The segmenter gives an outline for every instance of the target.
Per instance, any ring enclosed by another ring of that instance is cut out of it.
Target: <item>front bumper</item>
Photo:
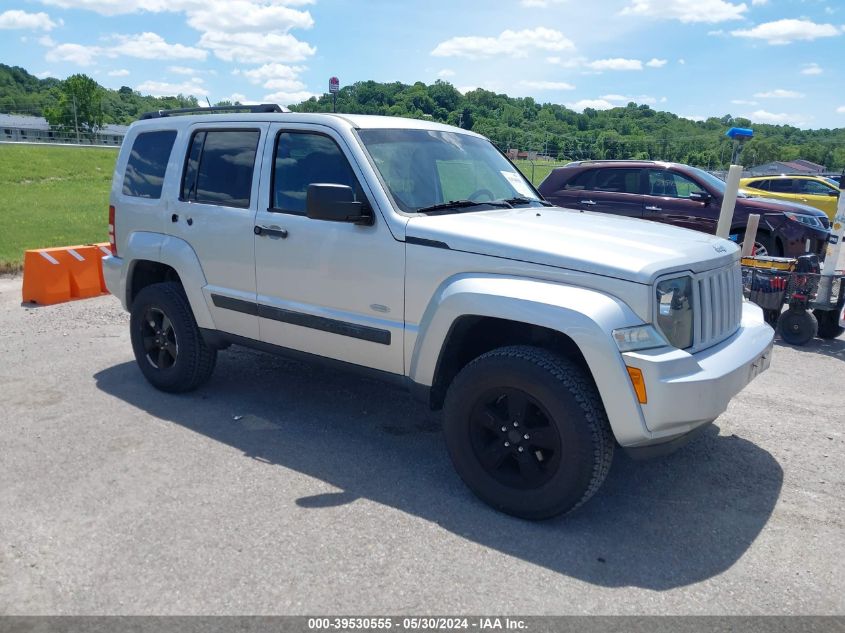
[[[627,366],[641,369],[644,378],[647,392],[647,404],[641,404],[642,415],[651,437],[625,446],[644,446],[667,442],[713,420],[726,410],[730,400],[758,375],[770,366],[774,332],[764,321],[761,309],[752,303],[744,302],[740,327],[734,335],[717,345],[695,354],[676,349],[660,349],[623,353],[623,360]]]

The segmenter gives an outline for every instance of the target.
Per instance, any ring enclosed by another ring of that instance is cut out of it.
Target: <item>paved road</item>
[[[142,378],[132,359],[125,315],[112,296],[38,309],[20,306],[20,279],[0,278],[0,397],[4,413],[0,427],[0,614],[392,613],[635,614],[844,614],[845,484],[845,338],[796,348],[777,345],[772,368],[747,388],[707,434],[669,458],[635,463],[618,453],[606,485],[589,504],[570,518],[532,524],[495,513],[467,492],[447,460],[438,416],[427,412],[402,392],[382,384],[235,348],[223,353],[212,381],[196,393],[176,397],[154,391]]]

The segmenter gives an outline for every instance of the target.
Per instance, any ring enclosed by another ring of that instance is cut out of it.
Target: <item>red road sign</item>
[[[329,80],[329,89],[330,93],[337,93],[339,90],[339,79],[336,77],[331,77]]]

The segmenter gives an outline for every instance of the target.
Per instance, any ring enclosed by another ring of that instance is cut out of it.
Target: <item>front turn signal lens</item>
[[[640,369],[632,367],[626,367],[630,379],[640,404],[647,404],[647,394],[645,382],[642,371]]]

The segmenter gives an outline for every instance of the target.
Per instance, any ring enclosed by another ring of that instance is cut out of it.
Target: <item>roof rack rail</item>
[[[291,112],[287,108],[283,108],[277,104],[255,104],[253,105],[237,105],[198,107],[162,110],[147,112],[141,115],[140,120],[168,117],[168,116],[195,113],[227,112],[236,111],[243,111],[251,113],[276,113]]]

